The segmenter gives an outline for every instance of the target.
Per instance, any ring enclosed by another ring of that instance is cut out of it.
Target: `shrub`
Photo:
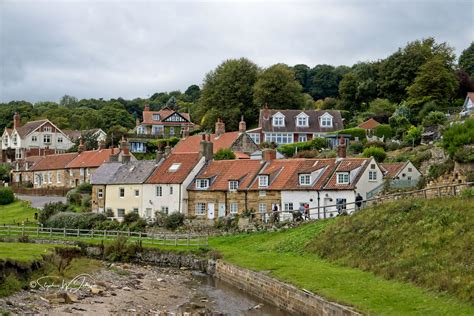
[[[50,217],[44,224],[47,227],[66,228],[92,229],[98,222],[106,221],[106,215],[99,213],[81,213],[65,212],[61,212],[63,213],[58,213]]]
[[[445,124],[447,120],[446,115],[442,112],[438,111],[434,111],[429,113],[428,114],[423,120],[423,126],[427,127],[432,126],[439,125],[443,125]]]
[[[474,146],[465,146],[461,148],[460,148],[455,152],[453,157],[455,161],[465,163],[474,162]]]
[[[363,156],[368,158],[370,157],[374,157],[374,159],[378,162],[382,162],[385,160],[386,156],[385,150],[383,148],[377,147],[370,147],[363,150]]]
[[[473,144],[474,142],[474,118],[464,120],[466,121],[462,124],[455,124],[444,131],[443,135],[442,146],[448,153],[452,157],[461,148],[466,145]]]
[[[318,156],[319,152],[315,150],[305,150],[303,151],[297,151],[299,152],[294,155],[295,158],[316,158]]]
[[[110,244],[105,246],[104,253],[107,260],[114,261],[127,261],[131,259],[135,256],[136,248],[132,245],[127,245],[127,239],[123,236],[119,236]]]
[[[386,149],[389,151],[394,151],[400,148],[401,146],[401,145],[395,142],[389,142],[387,143],[386,144]]]
[[[228,160],[235,159],[236,157],[234,153],[231,149],[227,148],[221,148],[213,155],[214,160]]]
[[[226,231],[233,230],[237,229],[238,223],[238,217],[227,216],[225,217],[219,217],[218,219],[215,223],[215,228],[224,230]]]
[[[317,157],[320,158],[333,158],[337,157],[337,154],[335,150],[325,150],[321,152],[320,152]]]
[[[362,142],[353,142],[349,144],[348,150],[353,154],[358,154],[362,153],[364,149],[364,144],[363,146]]]
[[[355,139],[357,136],[359,140],[362,140],[366,138],[366,130],[361,128],[355,127],[354,128],[350,128],[339,131],[334,134],[344,134],[351,135],[351,139]]]
[[[454,170],[454,162],[451,160],[447,160],[446,162],[439,164],[435,164],[430,166],[428,171],[428,175],[429,179],[435,179],[441,176]]]
[[[123,221],[122,223],[126,225],[130,224],[134,222],[135,222],[141,218],[137,212],[131,212],[124,215]]]
[[[184,223],[184,218],[185,218],[184,214],[178,212],[174,212],[165,218],[165,227],[168,229],[174,230],[183,225]]]
[[[86,210],[89,210],[90,212],[91,204],[91,195],[87,194],[83,196],[81,202],[82,207]]]
[[[53,202],[51,203],[45,204],[44,208],[40,211],[38,217],[38,221],[43,224],[52,216],[58,213],[67,211],[68,207],[67,205],[61,202]]]
[[[384,142],[378,141],[370,141],[372,142],[367,142],[364,146],[364,148],[376,147],[383,148],[385,151],[386,147],[386,146]]]
[[[81,202],[82,198],[81,194],[74,189],[74,190],[69,191],[67,194],[67,199],[68,203],[76,205],[81,205]]]
[[[55,266],[59,274],[63,275],[65,271],[69,268],[71,263],[73,259],[80,256],[80,249],[73,247],[61,248],[63,247],[56,247],[53,253],[49,255],[45,256],[45,260]]]
[[[13,200],[15,199],[14,194],[11,188],[9,187],[0,187],[0,205],[5,205],[10,204],[15,201]]]
[[[411,126],[408,130],[406,136],[405,134],[404,142],[408,145],[412,146],[419,145],[421,140],[422,132],[421,128],[413,126]]]
[[[112,209],[107,209],[105,213],[107,217],[114,217],[114,214]]]
[[[384,137],[384,141],[385,140],[392,138],[394,135],[394,134],[393,130],[390,125],[384,124],[382,124],[375,127],[374,131],[374,135],[378,137]]]
[[[78,186],[75,190],[83,194],[92,194],[92,184],[88,183],[85,182]]]
[[[246,218],[253,218],[255,217],[255,213],[256,213],[254,209],[252,207],[251,209],[247,209],[245,210],[241,213],[241,217]]]

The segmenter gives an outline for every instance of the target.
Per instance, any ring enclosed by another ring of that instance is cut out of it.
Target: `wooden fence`
[[[208,235],[188,234],[153,233],[141,232],[121,231],[99,230],[76,229],[41,227],[15,226],[0,226],[0,236],[27,236],[36,239],[40,238],[53,239],[88,239],[111,240],[115,239],[119,236],[123,236],[131,240],[140,240],[145,244],[171,246],[187,246],[191,247],[208,246]]]

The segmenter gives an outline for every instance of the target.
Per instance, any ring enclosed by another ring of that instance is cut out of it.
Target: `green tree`
[[[133,118],[131,114],[127,112],[123,105],[118,102],[114,102],[108,104],[99,110],[99,115],[103,118],[103,122],[102,129],[107,130],[114,126],[122,126],[125,128],[131,128],[135,123]]]
[[[76,106],[78,102],[78,100],[76,97],[68,95],[63,95],[65,96],[61,97],[59,104],[68,108],[72,108]]]
[[[258,117],[258,107],[255,106],[253,100],[253,87],[257,79],[258,66],[249,60],[244,58],[236,59],[227,60],[217,67],[217,68],[206,75],[196,111],[196,118],[204,129],[213,129],[215,122],[218,117],[222,118],[229,130],[236,130],[242,114],[250,126],[256,124]]]
[[[445,124],[447,120],[446,115],[442,112],[438,111],[434,111],[429,113],[428,114],[423,120],[423,126],[428,127],[428,126],[443,125]]]
[[[236,157],[234,153],[231,149],[227,148],[221,148],[213,155],[214,160],[228,160],[235,159]]]
[[[385,99],[377,98],[369,103],[369,112],[373,113],[378,117],[388,118],[394,113],[396,109],[396,105],[388,100],[389,99]]]
[[[350,72],[344,76],[339,84],[339,94],[342,101],[342,109],[349,110],[355,108],[356,104],[357,92],[357,78],[354,73]]]
[[[474,144],[474,118],[465,119],[464,123],[456,124],[446,129],[443,134],[442,146],[448,153],[452,157],[457,151],[466,146]]]
[[[386,153],[384,149],[380,147],[370,147],[363,150],[363,157],[369,158],[372,157],[378,162],[383,162],[386,158]]]
[[[4,163],[6,164],[0,164],[0,181],[10,182],[10,176],[11,166],[12,165]]]
[[[419,127],[412,126],[408,129],[407,134],[406,134],[404,139],[405,143],[414,147],[414,146],[419,144],[421,140],[422,132],[421,128]]]
[[[313,98],[315,100],[323,99],[327,97],[338,97],[338,89],[339,83],[342,79],[344,72],[344,68],[340,68],[338,71],[334,66],[322,64],[324,65],[317,65],[309,71],[308,86],[308,92]]]
[[[258,78],[254,86],[254,104],[259,105],[268,104],[269,107],[275,109],[282,109],[301,108],[304,102],[304,98],[302,92],[302,88],[298,81],[295,80],[295,73],[291,68],[284,64],[276,64],[266,69],[258,75]]]
[[[304,64],[299,64],[292,67],[295,74],[295,78],[300,84],[303,88],[303,92],[308,92],[308,81],[310,69],[311,68]]]
[[[454,71],[446,66],[446,65],[442,58],[438,57],[435,57],[430,60],[421,66],[419,71],[412,85],[409,86],[407,90],[410,99],[415,100],[427,99],[437,101],[441,103],[445,103],[454,97],[458,84]]]
[[[192,102],[194,103],[199,99],[201,92],[201,91],[198,85],[191,85],[186,89],[185,94],[184,92],[185,97],[184,101],[188,102]]]
[[[459,68],[463,70],[468,73],[470,77],[474,77],[474,42],[471,42],[470,46],[464,50],[461,54],[459,58]]]
[[[176,111],[179,110],[178,102],[175,96],[171,96],[168,101],[167,101],[165,106],[171,109]]]

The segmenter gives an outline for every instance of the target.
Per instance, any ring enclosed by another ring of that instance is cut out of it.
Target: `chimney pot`
[[[276,150],[274,149],[267,148],[262,150],[262,157],[263,161],[268,161],[275,160],[276,158]]]
[[[246,122],[244,121],[244,117],[242,114],[241,119],[241,121],[239,123],[239,132],[241,133],[245,133],[246,131]]]
[[[78,149],[78,153],[83,153],[81,152],[85,151],[85,147],[82,137],[81,137],[79,142]]]
[[[218,137],[223,134],[225,133],[225,124],[219,117],[215,125],[215,131],[216,137]]]
[[[13,118],[14,123],[14,127],[15,129],[20,127],[21,126],[21,122],[19,121],[21,121],[20,116],[18,112],[15,112]]]

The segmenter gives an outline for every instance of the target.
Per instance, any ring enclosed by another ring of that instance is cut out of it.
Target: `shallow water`
[[[226,282],[201,273],[193,273],[193,275],[199,282],[197,289],[198,291],[208,297],[210,303],[212,302],[212,311],[223,313],[227,315],[259,315],[279,316],[290,315],[290,314],[279,309],[275,306],[265,302],[262,300],[233,286]]]

